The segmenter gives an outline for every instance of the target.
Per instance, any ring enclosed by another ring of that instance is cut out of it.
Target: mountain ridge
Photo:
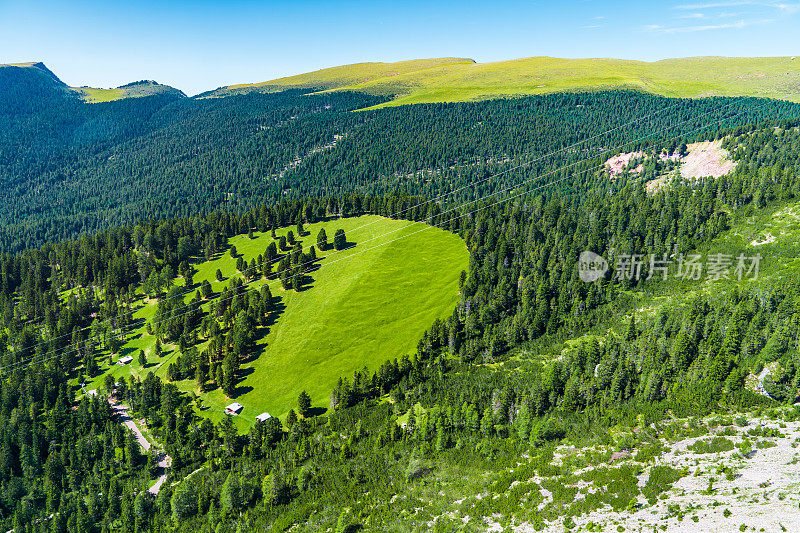
[[[605,90],[634,90],[663,96],[689,98],[709,96],[756,96],[800,102],[800,63],[793,57],[749,57],[698,56],[647,61],[607,58],[568,59],[545,56],[532,57],[481,63],[469,58],[448,57],[389,62],[367,62],[336,66],[260,82],[232,84],[199,94],[192,98],[218,98],[257,92],[267,93],[295,89],[306,89],[320,92],[351,91],[386,97],[388,101],[374,107],[381,107],[425,103],[476,101],[554,93]],[[69,87],[86,101],[93,103],[166,93],[187,97],[178,89],[148,79],[111,88]],[[41,62],[6,64],[0,67],[33,68],[61,87],[68,87]]]
[[[105,102],[128,98],[148,96],[168,93],[185,97],[184,93],[178,89],[152,80],[143,80],[127,83],[114,88],[98,88],[86,86],[70,87],[41,61],[33,61],[29,62],[0,64],[0,68],[29,69],[46,78],[48,82],[54,83],[56,87],[75,93],[85,101],[91,103]]]
[[[348,90],[392,97],[392,100],[376,107],[423,103],[473,101],[561,92],[612,89],[631,89],[672,97],[722,96],[761,96],[798,101],[797,91],[800,87],[800,64],[792,57],[744,57],[698,56],[647,61],[607,58],[558,58],[547,56],[533,56],[524,58],[481,63],[471,60],[428,60],[439,62],[424,68],[417,68],[382,76],[364,76],[370,63],[348,65],[252,84],[231,85],[209,92],[207,96],[222,96],[256,90],[269,91],[301,86],[317,88],[324,91],[341,91]],[[336,83],[337,80],[354,79],[365,78],[354,83]]]

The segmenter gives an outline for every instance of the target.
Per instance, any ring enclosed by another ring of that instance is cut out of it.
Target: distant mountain
[[[747,58],[705,57],[670,59],[653,62],[612,59],[569,59],[546,57],[533,57],[499,62],[479,63],[469,59],[446,58],[392,63],[363,63],[325,69],[305,74],[253,84],[234,85],[211,92],[206,96],[221,96],[251,91],[273,91],[291,87],[313,87],[325,90],[350,90],[393,97],[380,107],[420,103],[469,101],[567,91],[622,89],[637,90],[670,97],[729,96],[757,96],[798,101],[800,88],[800,61],[789,57]]]
[[[26,90],[36,92],[44,90],[53,95],[58,94],[62,96],[71,92],[88,102],[92,103],[112,101],[127,98],[150,96],[158,94],[170,94],[176,96],[185,97],[184,93],[178,89],[149,80],[138,81],[115,88],[104,89],[85,86],[81,87],[69,87],[41,62],[31,62],[27,63],[0,64],[0,90],[7,92],[11,91],[13,87],[21,91],[20,82],[26,86]]]
[[[41,62],[27,62],[29,63],[0,64],[0,68],[7,67],[12,67],[18,69],[28,69],[28,70],[41,78],[60,86],[66,87],[66,84],[63,82]]]

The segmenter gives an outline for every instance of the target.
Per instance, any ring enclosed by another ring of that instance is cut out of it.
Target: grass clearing
[[[84,87],[74,89],[81,94],[85,100],[90,103],[100,103],[114,101],[123,98],[125,95],[125,91],[120,88],[114,88],[108,89]]]
[[[341,252],[318,252],[320,268],[309,273],[312,280],[300,293],[282,290],[278,280],[259,280],[247,286],[255,289],[267,282],[277,302],[276,322],[268,328],[259,328],[258,355],[242,365],[242,378],[232,398],[228,398],[218,388],[199,395],[206,410],[201,412],[213,420],[222,419],[224,406],[235,400],[245,407],[235,421],[240,429],[246,429],[264,410],[279,417],[295,406],[301,390],[309,392],[314,407],[328,408],[331,391],[340,377],[351,377],[354,371],[364,368],[375,369],[385,361],[412,353],[421,335],[436,319],[449,315],[458,299],[458,282],[460,271],[468,267],[468,252],[462,240],[456,235],[418,223],[389,219],[372,215],[307,225],[303,243],[304,249],[315,243],[318,230],[324,227],[330,238],[338,228],[344,229],[353,247]],[[104,360],[102,372],[88,383],[86,389],[101,387],[106,372],[116,376],[133,375],[143,379],[150,370],[165,379],[169,365],[179,355],[176,346],[164,344],[161,358],[154,355],[155,338],[142,327],[132,333],[118,355],[134,355],[134,362],[124,367]],[[217,295],[227,284],[230,276],[238,275],[235,259],[226,250],[209,261],[195,264],[194,285],[208,279]],[[263,252],[272,240],[270,235],[255,232],[253,240],[242,234],[228,240],[248,263]],[[156,311],[156,301],[140,300],[133,317],[152,319]],[[185,393],[200,393],[193,379],[175,382]],[[141,367],[136,359],[139,350],[144,350],[148,358],[147,366]],[[225,279],[221,282],[216,281],[216,269],[221,271]],[[289,227],[277,231],[278,237],[288,234]],[[201,351],[206,348],[204,342],[196,347]]]

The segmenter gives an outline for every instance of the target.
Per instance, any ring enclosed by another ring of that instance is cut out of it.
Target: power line
[[[586,142],[597,139],[603,136],[674,108],[680,105],[678,102],[664,108],[652,112],[614,128],[611,128],[603,132],[581,140],[572,144],[549,152],[535,159],[531,160],[525,162],[490,175],[482,179],[477,180],[457,188],[445,194],[442,194],[432,199],[426,199],[419,203],[397,212],[386,215],[389,218],[394,218],[407,212],[432,202],[437,202],[442,199],[468,188],[476,186],[534,163],[561,152],[578,146]],[[19,350],[15,350],[8,353],[17,354],[27,350],[32,350],[40,346],[74,335],[76,330],[70,332]],[[703,98],[704,96],[728,86],[737,82],[735,80],[698,94],[695,98]],[[98,325],[109,324],[114,320],[110,318],[98,323],[78,329],[78,332],[86,331]],[[763,71],[769,70],[780,66],[790,61],[794,58],[786,58],[770,66],[766,67]],[[376,223],[376,220],[350,230],[352,233]],[[658,131],[663,131],[689,122],[690,119],[673,126],[668,127]],[[260,267],[254,266],[240,272],[244,276],[249,271]],[[536,177],[538,178],[569,167],[567,166],[544,174]],[[173,296],[161,301],[167,301],[173,298],[181,297],[185,297],[185,293]],[[268,263],[271,264],[280,261],[284,256],[279,256]],[[612,150],[599,151],[594,157],[596,157],[600,154],[607,153]],[[579,161],[577,161],[570,166],[586,161],[589,158]],[[624,144],[629,144],[645,138],[646,136],[635,141],[631,141]],[[733,104],[733,103],[723,106],[723,109]],[[521,156],[531,155],[531,152],[526,153]],[[709,115],[712,112],[708,112],[701,116]],[[368,186],[365,185],[358,188],[364,188]],[[382,235],[374,238],[380,238]]]
[[[74,350],[57,353],[62,350],[66,350],[70,345],[36,356],[30,359],[22,361],[0,368],[0,372],[4,372],[8,370],[13,370],[22,366],[48,361],[60,356],[75,352],[81,348],[77,347]],[[566,180],[571,176],[564,176],[564,177],[523,192],[508,197],[470,212],[459,215],[456,219],[504,202]],[[460,208],[469,203],[475,203],[503,192],[508,192],[543,176],[536,176],[512,187],[486,195],[479,199],[472,202],[465,202],[445,212],[439,213],[434,216],[441,216]],[[435,226],[426,226],[425,228],[404,236],[394,239],[373,247],[362,250],[332,262],[325,263],[325,265],[329,265],[339,261],[359,254],[391,243]],[[624,143],[619,146],[624,146],[644,139],[653,135],[673,128],[695,119],[702,118],[710,114],[711,111],[699,116],[691,118],[678,124],[666,127],[635,140]],[[735,117],[748,111],[759,108],[769,103],[769,100],[755,107],[715,121],[704,125],[690,132],[691,133],[705,129],[710,126]],[[196,309],[191,309],[184,313],[163,318],[164,319],[152,321],[151,324],[156,324],[180,317],[197,310],[201,310],[204,305],[213,303],[217,299],[213,299],[199,305]],[[112,334],[112,337],[117,336],[122,336],[139,327],[147,320],[141,318],[139,323],[126,326],[131,329]],[[260,286],[249,289],[240,294],[234,294],[227,298],[218,300],[221,302],[246,294],[252,290],[257,290],[264,286],[270,286],[270,280]],[[408,225],[372,238],[362,242],[367,242],[396,232],[423,222],[416,221]],[[544,176],[554,173],[587,161],[590,158],[587,158],[544,174]],[[657,146],[679,138],[686,134],[682,134],[660,142],[655,145]],[[583,170],[581,173],[585,173],[597,169],[604,168],[604,163],[599,166]],[[291,269],[312,264],[316,261],[310,261],[294,267]],[[261,279],[245,282],[242,286],[259,281]],[[732,102],[720,108],[720,110],[730,106],[736,102]],[[53,357],[45,358],[41,357],[56,353]],[[191,303],[180,308],[190,307],[194,304]],[[90,338],[83,341],[85,343],[93,338]],[[432,216],[425,220],[432,220]],[[179,295],[185,297],[186,293]],[[608,150],[605,152],[616,151],[614,150]],[[95,339],[100,336],[94,336]]]

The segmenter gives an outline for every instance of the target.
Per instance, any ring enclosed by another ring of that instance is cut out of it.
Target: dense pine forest
[[[469,475],[534,456],[529,476],[549,471],[553,443],[603,436],[612,425],[644,428],[665,418],[793,403],[798,394],[798,288],[795,280],[710,294],[642,316],[630,313],[632,296],[670,288],[658,279],[615,279],[613,269],[593,284],[578,278],[578,258],[587,249],[612,259],[622,253],[687,254],[705,246],[757,210],[799,198],[800,141],[794,104],[746,99],[672,100],[632,93],[569,94],[472,104],[429,105],[351,113],[377,100],[361,95],[313,95],[291,92],[195,101],[167,95],[92,106],[54,94],[45,112],[0,102],[3,138],[0,159],[7,198],[1,221],[7,225],[0,262],[0,523],[6,530],[35,531],[333,531],[431,531],[440,523],[417,509],[425,503],[404,497],[414,490],[440,490],[430,475],[459,468]],[[253,355],[251,331],[275,314],[269,290],[248,291],[241,279],[279,279],[287,291],[315,266],[317,250],[344,247],[345,235],[317,235],[314,249],[278,240],[219,295],[192,281],[193,266],[219,252],[237,255],[228,242],[233,236],[291,226],[300,236],[306,223],[364,214],[419,221],[460,235],[469,250],[469,268],[462,274],[458,304],[450,316],[431,325],[414,351],[371,370],[342,377],[325,406],[311,406],[304,393],[286,416],[269,418],[241,434],[229,416],[213,424],[172,381],[195,376],[200,387],[235,388],[241,361]],[[717,179],[680,180],[649,194],[640,178],[628,172],[612,180],[591,162],[621,144],[658,153],[708,135],[722,139],[737,164],[735,172]],[[180,345],[181,359],[167,378],[107,380],[97,395],[86,395],[81,385],[119,345],[119,333],[132,323],[131,304],[138,290],[160,301],[150,327],[159,340]],[[155,496],[146,489],[159,470],[155,456],[141,451],[132,434],[112,416],[109,397],[130,407],[173,459],[167,482]],[[475,519],[505,512],[535,524],[561,519],[561,508],[524,504],[518,491],[482,501],[469,510]],[[517,164],[523,154],[541,155],[663,109],[652,118],[435,202],[430,199]],[[577,161],[541,182],[572,176],[572,180],[525,195],[479,198]],[[767,364],[777,368],[764,383],[769,399],[744,385]],[[724,125],[702,116],[729,104]],[[655,132],[688,119],[672,132]],[[173,305],[185,293],[190,304]]]
[[[656,141],[676,138],[701,139],[717,129],[797,117],[798,103],[750,98],[671,99],[634,92],[561,93],[545,96],[471,103],[421,105],[353,112],[384,101],[361,93],[311,93],[308,89],[216,98],[187,98],[176,92],[96,104],[85,103],[51,74],[36,68],[0,68],[0,181],[2,192],[0,250],[17,251],[94,233],[112,226],[208,214],[217,209],[238,213],[285,198],[341,196],[352,191],[363,195],[384,196],[400,192],[454,204],[475,199],[542,178],[541,182],[590,169],[622,148],[637,149]]]

